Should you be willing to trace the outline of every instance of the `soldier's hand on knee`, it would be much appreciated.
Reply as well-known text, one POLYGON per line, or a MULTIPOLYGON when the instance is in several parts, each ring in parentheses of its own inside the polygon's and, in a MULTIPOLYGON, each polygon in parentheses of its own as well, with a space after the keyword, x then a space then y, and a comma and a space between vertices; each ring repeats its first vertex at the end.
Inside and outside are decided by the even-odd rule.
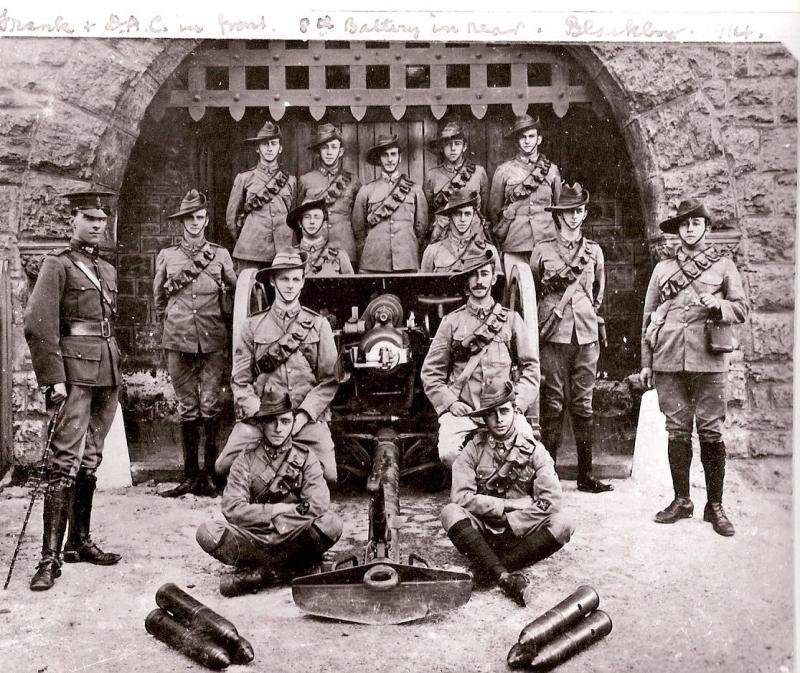
POLYGON ((56 383, 50 387, 49 392, 49 399, 53 404, 57 404, 63 400, 67 397, 67 392, 65 383, 56 383))
POLYGON ((300 410, 296 414, 292 431, 293 436, 299 433, 311 420, 311 419, 307 412, 300 410))
POLYGON ((459 400, 455 402, 449 407, 449 411, 456 417, 462 417, 467 415, 473 411, 473 408, 468 404, 459 400))
POLYGON ((640 381, 643 386, 648 389, 652 388, 653 384, 653 373, 652 368, 644 367, 640 373, 640 381))

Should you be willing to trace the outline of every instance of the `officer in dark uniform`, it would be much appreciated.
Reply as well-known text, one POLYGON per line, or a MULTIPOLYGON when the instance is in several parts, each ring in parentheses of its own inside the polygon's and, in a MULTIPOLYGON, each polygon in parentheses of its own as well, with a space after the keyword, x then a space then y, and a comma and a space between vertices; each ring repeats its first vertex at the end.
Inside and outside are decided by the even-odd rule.
POLYGON ((153 285, 154 303, 158 321, 163 319, 162 346, 166 351, 167 365, 177 399, 182 428, 184 463, 184 479, 178 486, 160 494, 166 497, 176 497, 189 492, 211 496, 216 494, 214 465, 217 455, 218 416, 220 411, 223 382, 228 363, 226 355, 228 339, 224 306, 233 295, 236 279, 230 254, 224 247, 208 242, 204 235, 209 221, 206 197, 193 188, 185 196, 178 211, 167 218, 179 220, 183 226, 183 240, 177 245, 162 249, 157 256, 153 285), (202 425, 205 434, 204 473, 200 474, 198 466, 199 431, 202 425))
POLYGON ((264 395, 258 413, 247 420, 259 430, 249 445, 234 461, 222 499, 222 510, 227 522, 209 521, 198 527, 196 539, 204 550, 222 562, 237 568, 238 572, 221 578, 220 590, 223 595, 231 596, 254 591, 307 572, 341 536, 342 519, 330 510, 330 494, 319 462, 312 451, 296 442, 292 434, 294 416, 289 394, 273 391, 264 395))
POLYGON ((107 212, 102 202, 113 196, 112 192, 92 191, 68 194, 73 232, 68 250, 45 258, 25 312, 25 333, 38 383, 45 388, 51 403, 64 402, 62 416, 53 436, 49 480, 44 498, 44 527, 42 557, 30 584, 33 591, 48 590, 61 573, 61 550, 68 520, 69 533, 64 552, 64 561, 109 565, 117 563, 121 555, 101 551, 90 537, 90 523, 96 480, 95 472, 101 463, 104 441, 115 416, 121 379, 119 350, 114 335, 117 295, 117 276, 113 266, 98 256, 98 246, 103 238, 107 222, 107 212))

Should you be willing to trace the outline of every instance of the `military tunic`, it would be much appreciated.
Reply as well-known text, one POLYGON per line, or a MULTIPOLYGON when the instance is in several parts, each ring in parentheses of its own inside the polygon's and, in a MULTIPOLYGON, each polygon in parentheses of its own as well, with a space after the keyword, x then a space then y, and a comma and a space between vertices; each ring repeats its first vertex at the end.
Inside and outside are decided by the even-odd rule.
POLYGON ((276 162, 270 166, 262 162, 253 168, 237 175, 234 180, 226 210, 226 223, 231 233, 237 240, 233 253, 234 259, 255 262, 271 262, 277 250, 287 249, 292 246, 292 232, 286 223, 287 215, 293 204, 296 191, 296 178, 285 173, 276 162), (256 196, 268 194, 269 202, 254 208, 256 196), (279 170, 284 178, 280 179, 279 170))
POLYGON ((561 186, 561 178, 559 170, 555 163, 551 163, 543 181, 525 198, 518 200, 512 199, 512 193, 530 174, 539 158, 544 156, 540 153, 532 163, 529 156, 521 154, 499 166, 493 175, 487 209, 487 214, 492 224, 495 241, 503 253, 529 254, 537 242, 555 237, 556 229, 551 214, 543 208, 557 202, 561 186))
POLYGON ((305 272, 305 277, 314 276, 327 277, 354 273, 350 259, 346 251, 326 245, 313 245, 304 240, 300 243, 300 249, 308 253, 308 258, 306 263, 305 272))
POLYGON ((441 519, 444 529, 449 530, 456 522, 467 518, 480 530, 498 534, 510 529, 516 537, 522 537, 545 526, 562 545, 569 541, 573 531, 573 525, 560 511, 562 492, 552 459, 542 444, 522 436, 517 432, 501 441, 495 439, 487 429, 479 429, 452 465, 451 503, 442 510, 441 519), (508 476, 490 488, 483 486, 493 473, 501 467, 511 452, 517 452, 521 458, 508 476), (523 509, 504 512, 506 499, 528 498, 529 504, 523 509))
POLYGON ((245 566, 269 564, 277 547, 313 524, 334 542, 341 536, 342 520, 334 513, 329 511, 330 497, 321 466, 314 454, 304 449, 295 450, 292 455, 288 455, 293 443, 291 438, 279 447, 272 447, 257 438, 237 457, 232 466, 222 498, 222 512, 227 522, 214 520, 203 523, 197 531, 197 540, 203 549, 228 565, 245 566), (268 502, 263 493, 273 480, 286 459, 293 461, 291 472, 284 480, 288 492, 274 502, 268 502), (284 508, 284 504, 295 504, 294 508, 284 508))
POLYGON ((328 217, 327 227, 329 245, 347 253, 349 260, 357 260, 356 244, 352 224, 352 215, 354 202, 361 185, 358 177, 343 169, 338 164, 332 171, 323 165, 299 177, 297 203, 302 203, 309 199, 325 197, 328 217))
POLYGON ((479 235, 468 232, 466 236, 457 236, 451 231, 447 237, 437 242, 429 244, 424 252, 420 271, 425 272, 441 272, 445 273, 459 271, 463 268, 463 260, 482 255, 488 249, 492 252, 494 263, 498 266, 500 261, 498 251, 494 246, 489 244, 479 235))
POLYGON ((396 188, 402 176, 398 171, 389 176, 384 173, 377 179, 362 187, 357 194, 353 211, 353 229, 358 249, 362 250, 359 265, 360 272, 416 271, 419 267, 419 244, 424 241, 428 230, 428 205, 422 190, 416 183, 411 182, 408 193, 404 195, 396 188), (401 202, 395 211, 372 226, 368 221, 368 217, 384 205, 384 200, 391 195, 396 195, 401 202))
POLYGON ((449 225, 449 217, 445 215, 433 215, 435 211, 447 205, 447 199, 443 190, 451 194, 460 189, 478 192, 478 202, 475 209, 477 214, 473 217, 472 233, 483 234, 479 213, 483 213, 483 208, 488 201, 489 193, 489 180, 484 167, 470 162, 461 161, 457 166, 445 161, 426 172, 422 188, 433 217, 434 231, 442 231, 447 229, 449 225))
POLYGON ((120 353, 114 334, 118 288, 116 271, 111 264, 96 255, 96 250, 73 239, 68 250, 46 257, 27 305, 25 315, 25 333, 38 383, 43 387, 65 382, 67 394, 62 417, 52 441, 51 478, 74 476, 79 467, 93 474, 101 462, 105 436, 110 428, 116 411, 119 387, 121 383, 120 353), (99 289, 81 269, 81 265, 89 271, 99 283, 99 289), (92 331, 93 335, 70 334, 78 331, 92 331), (79 458, 84 435, 86 439, 83 455, 79 458))

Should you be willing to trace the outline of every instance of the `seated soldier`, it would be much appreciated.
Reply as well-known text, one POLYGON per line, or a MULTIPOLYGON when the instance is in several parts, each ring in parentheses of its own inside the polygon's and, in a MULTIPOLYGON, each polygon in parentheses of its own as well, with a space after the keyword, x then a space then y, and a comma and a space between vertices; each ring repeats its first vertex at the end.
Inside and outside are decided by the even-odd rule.
POLYGON ((287 217, 287 225, 292 229, 299 240, 299 249, 307 254, 305 269, 305 276, 332 276, 354 273, 350 259, 346 251, 329 245, 328 213, 324 197, 309 199, 294 208, 287 217))
POLYGON ((237 457, 231 469, 222 499, 222 509, 226 522, 214 520, 200 524, 196 534, 197 543, 208 553, 223 563, 238 568, 236 573, 222 577, 219 591, 227 597, 257 591, 261 588, 305 574, 341 536, 342 520, 329 510, 330 494, 319 462, 312 451, 295 442, 291 434, 294 418, 289 395, 272 391, 264 396, 259 412, 248 421, 260 426, 260 436, 237 457))
POLYGON ((496 265, 499 269, 499 256, 496 248, 486 241, 482 227, 473 227, 473 220, 476 215, 476 208, 480 198, 478 192, 466 190, 454 192, 446 205, 436 211, 437 225, 442 227, 444 232, 443 238, 430 244, 424 251, 421 266, 422 272, 450 272, 463 270, 463 260, 483 254, 485 250, 491 250, 496 265))
POLYGON ((480 398, 481 407, 469 415, 483 418, 486 427, 476 430, 452 466, 451 503, 443 508, 440 517, 444 529, 456 548, 473 562, 481 574, 486 573, 510 597, 524 606, 528 579, 520 570, 553 554, 569 541, 573 531, 572 523, 560 512, 561 489, 552 459, 542 444, 524 437, 515 429, 514 416, 515 391, 512 383, 506 381, 501 388, 486 388, 480 398))

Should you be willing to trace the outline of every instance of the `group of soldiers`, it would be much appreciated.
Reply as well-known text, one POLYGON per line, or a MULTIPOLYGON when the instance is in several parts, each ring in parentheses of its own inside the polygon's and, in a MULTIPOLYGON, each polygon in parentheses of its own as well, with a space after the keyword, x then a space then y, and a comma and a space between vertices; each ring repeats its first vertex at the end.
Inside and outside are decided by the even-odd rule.
MULTIPOLYGON (((441 511, 441 522, 454 546, 472 561, 477 572, 522 604, 528 579, 521 569, 553 554, 569 540, 574 527, 560 507, 561 487, 555 469, 568 400, 578 455, 578 490, 594 494, 613 489, 592 476, 592 395, 603 328, 600 312, 605 284, 602 249, 581 234, 590 194, 579 184, 562 184, 558 167, 538 150, 542 137, 539 119, 520 115, 505 137, 517 144, 517 156, 497 168, 490 185, 485 169, 469 161, 468 138, 457 122, 444 124, 433 143, 443 162, 428 172, 422 189, 399 171, 401 148, 396 136, 379 137, 366 158, 382 172, 365 187, 342 167, 343 137, 333 124, 320 124, 311 150, 318 154, 318 167, 296 180, 280 168, 281 131, 270 121, 251 139, 259 154, 258 166, 236 176, 225 216, 237 240, 233 253, 205 239, 210 204, 196 189, 188 192, 172 217, 183 225, 182 241, 159 252, 153 284, 154 304, 163 326, 163 346, 183 428, 184 480, 161 496, 222 494, 223 521, 208 521, 197 530, 197 542, 208 553, 236 570, 222 577, 219 590, 227 596, 253 591, 306 571, 340 538, 343 523, 330 507, 329 485, 337 480, 334 444, 327 421, 337 386, 337 351, 330 323, 299 301, 307 276, 419 270, 429 271, 463 276, 466 304, 443 317, 420 370, 423 388, 439 418, 439 457, 452 471, 451 503, 441 511), (233 342, 231 379, 236 422, 221 453, 217 442, 220 396, 227 367, 227 323, 238 271, 255 266, 275 297, 268 309, 246 318, 233 342), (534 347, 533 326, 493 299, 492 287, 513 264, 530 264, 537 286, 540 351, 534 347), (524 414, 541 394, 541 442, 524 414), (204 441, 204 468, 199 467, 200 436, 204 441)), ((45 493, 43 555, 30 585, 34 591, 52 588, 64 560, 113 565, 121 556, 100 550, 88 534, 95 474, 116 405, 121 378, 114 329, 117 289, 115 268, 97 255, 107 216, 103 204, 108 192, 70 193, 73 233, 68 250, 46 258, 27 308, 25 326, 36 376, 53 404, 63 403, 62 418, 54 433, 50 476, 45 493)), ((747 309, 737 268, 704 240, 711 218, 701 203, 689 200, 661 228, 679 236, 676 256, 655 268, 646 299, 641 378, 647 387, 654 381, 666 416, 675 499, 655 520, 668 524, 693 514, 688 488, 692 422, 696 417, 709 494, 705 517, 722 536, 734 533, 721 505, 725 454, 720 432, 725 413, 724 354, 707 352, 706 322, 743 322, 747 309)))

